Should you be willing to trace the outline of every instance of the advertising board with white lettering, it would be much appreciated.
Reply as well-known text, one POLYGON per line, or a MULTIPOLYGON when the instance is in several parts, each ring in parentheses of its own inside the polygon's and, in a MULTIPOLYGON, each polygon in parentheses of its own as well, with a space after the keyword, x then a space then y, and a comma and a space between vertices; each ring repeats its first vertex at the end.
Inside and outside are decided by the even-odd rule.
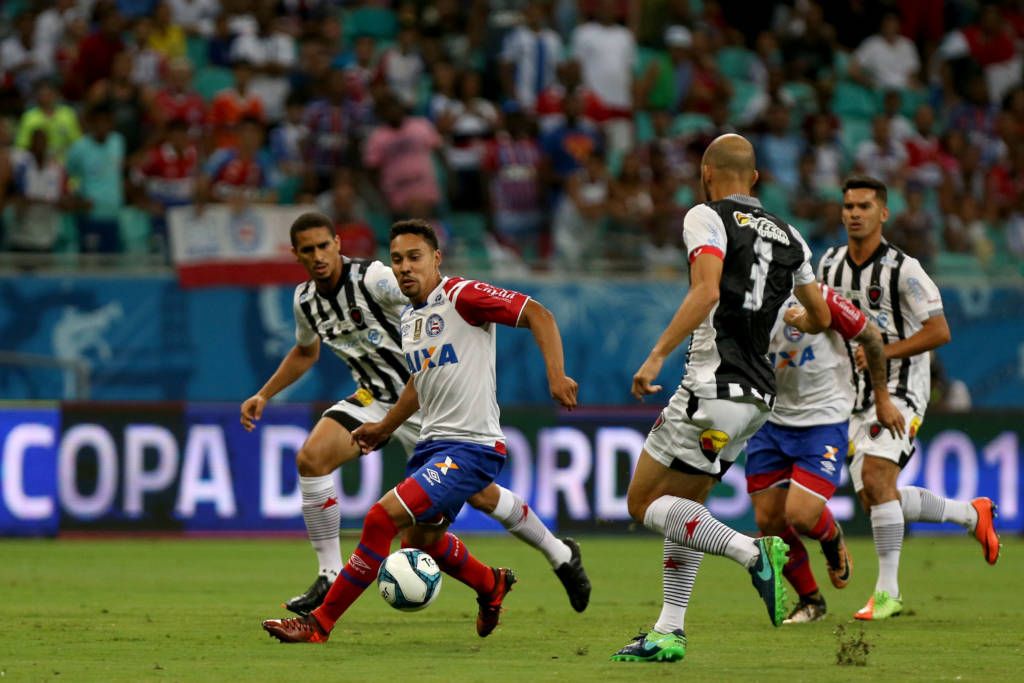
MULTIPOLYGON (((255 432, 245 432, 238 421, 238 407, 231 404, 134 404, 67 403, 45 407, 0 407, 0 536, 53 536, 68 532, 127 531, 201 533, 302 531, 301 500, 293 461, 321 407, 304 404, 269 407, 255 432)), ((613 532, 632 529, 625 503, 629 477, 657 411, 653 408, 584 409, 568 414, 547 409, 507 410, 502 414, 509 460, 498 481, 525 497, 537 515, 559 530, 613 532)), ((917 452, 901 475, 900 483, 919 485, 956 499, 990 496, 999 506, 998 528, 1004 531, 1024 531, 1022 515, 1021 414, 930 415, 919 434, 917 452)), ((396 445, 347 465, 336 476, 344 528, 357 529, 370 506, 403 476, 405 455, 396 445)), ((741 459, 715 489, 707 505, 716 516, 740 529, 754 528, 741 459)), ((867 520, 857 507, 844 467, 843 484, 829 505, 850 531, 868 531, 867 520)), ((499 525, 467 506, 455 524, 462 531, 499 531, 499 525)), ((963 532, 957 526, 914 524, 914 531, 963 532)))

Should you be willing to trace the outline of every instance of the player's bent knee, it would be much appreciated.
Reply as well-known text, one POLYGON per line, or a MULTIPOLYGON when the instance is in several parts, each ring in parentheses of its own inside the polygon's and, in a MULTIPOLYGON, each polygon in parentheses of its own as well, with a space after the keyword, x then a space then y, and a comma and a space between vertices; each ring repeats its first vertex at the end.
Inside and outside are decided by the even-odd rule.
POLYGON ((315 449, 304 445, 299 451, 296 457, 296 464, 299 475, 305 477, 311 477, 324 476, 330 474, 334 468, 330 466, 329 460, 315 449))
POLYGON ((637 522, 643 523, 646 511, 652 501, 645 496, 631 492, 627 495, 627 507, 630 517, 637 522))
POLYGON ((471 507, 487 514, 493 513, 497 506, 500 496, 500 488, 493 483, 484 489, 470 497, 467 501, 471 507))

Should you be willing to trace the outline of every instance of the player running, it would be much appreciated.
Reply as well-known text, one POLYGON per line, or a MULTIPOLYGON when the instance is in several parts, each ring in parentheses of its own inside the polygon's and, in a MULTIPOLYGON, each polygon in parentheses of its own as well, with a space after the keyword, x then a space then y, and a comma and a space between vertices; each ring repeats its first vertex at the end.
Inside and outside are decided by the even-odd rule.
POLYGON ((774 376, 767 359, 770 334, 781 306, 793 291, 806 309, 808 327, 820 332, 828 327, 831 318, 809 264, 810 252, 799 233, 782 219, 766 212, 750 192, 757 178, 753 146, 743 137, 729 134, 716 138, 704 153, 700 170, 707 202, 687 211, 682 232, 690 261, 690 288, 677 312, 634 377, 632 392, 639 399, 662 389, 653 383, 668 355, 692 333, 683 380, 650 431, 630 483, 627 500, 631 517, 664 536, 663 608, 654 628, 611 656, 613 661, 676 661, 685 656, 684 615, 704 552, 727 556, 747 569, 775 627, 785 618, 786 601, 782 573, 787 546, 779 537, 750 538, 717 521, 702 504, 711 488, 732 464, 745 444, 767 419, 776 394, 774 376))
POLYGON ((505 438, 500 429, 495 376, 495 337, 497 324, 530 328, 544 359, 552 397, 566 409, 576 407, 577 383, 565 374, 561 338, 553 315, 539 303, 522 294, 476 281, 440 276, 441 255, 434 230, 423 220, 397 222, 391 229, 391 262, 403 294, 411 301, 400 317, 402 347, 411 377, 398 400, 378 422, 366 422, 353 433, 364 453, 374 449, 421 409, 422 425, 414 453, 407 466, 407 478, 383 496, 366 514, 360 542, 321 605, 307 616, 262 622, 265 630, 283 642, 325 642, 338 619, 374 580, 395 536, 402 532, 404 546, 418 547, 434 557, 441 569, 473 588, 478 593, 477 633, 484 638, 496 628, 503 599, 517 579, 511 570, 490 568, 474 558, 460 539, 445 530, 471 495, 489 486, 505 464, 505 438))
POLYGON ((816 335, 803 332, 806 313, 793 296, 787 302, 776 325, 769 348, 769 359, 774 368, 778 394, 773 411, 766 424, 748 441, 746 472, 748 489, 759 529, 765 534, 778 535, 789 545, 788 560, 782 572, 798 593, 798 602, 783 624, 812 622, 823 619, 828 609, 810 568, 807 551, 799 535, 818 540, 824 553, 831 582, 837 588, 844 588, 850 580, 853 562, 844 541, 843 532, 826 505, 839 484, 848 441, 848 423, 853 404, 853 392, 848 380, 850 370, 843 339, 858 341, 865 350, 882 425, 900 435, 904 428, 903 417, 888 396, 886 368, 881 333, 857 307, 826 286, 821 287, 831 315, 830 331, 816 335))
MULTIPOLYGON (((819 266, 820 278, 863 310, 881 328, 888 368, 888 390, 908 426, 906 433, 896 436, 881 426, 870 382, 861 373, 852 372, 855 400, 849 433, 853 455, 850 467, 851 479, 865 509, 870 515, 879 568, 875 591, 865 606, 854 615, 859 620, 883 620, 902 612, 902 596, 898 583, 898 568, 906 521, 955 522, 970 530, 981 544, 985 560, 992 565, 999 559, 1000 545, 994 529, 995 506, 989 498, 977 498, 969 502, 953 501, 916 486, 897 489, 897 477, 914 452, 913 440, 923 420, 930 392, 929 351, 950 341, 950 331, 944 315, 939 291, 917 260, 883 240, 882 227, 888 216, 886 185, 872 177, 854 176, 844 182, 842 220, 848 234, 848 244, 827 250, 819 266)), ((859 371, 865 368, 864 350, 847 343, 847 351, 859 371)))
MULTIPOLYGON (((340 466, 360 456, 360 450, 350 433, 363 423, 382 419, 411 375, 401 350, 399 316, 409 302, 398 286, 392 269, 380 262, 345 258, 340 253, 340 244, 329 219, 320 213, 306 213, 297 218, 289 230, 294 254, 312 279, 295 288, 294 307, 297 342, 264 386, 241 405, 241 423, 251 432, 269 400, 304 375, 317 360, 322 342, 349 366, 358 388, 354 394, 330 407, 316 424, 297 456, 303 516, 319 565, 318 575, 308 590, 284 603, 287 609, 303 616, 320 605, 342 567, 339 538, 340 510, 332 473, 340 466)), ((544 553, 567 592, 573 608, 582 613, 589 601, 591 586, 581 562, 579 547, 571 538, 557 539, 518 495, 494 483, 470 499, 470 504, 494 518, 514 535, 544 553)), ((421 418, 417 413, 395 430, 394 436, 410 457, 420 433, 421 418)))

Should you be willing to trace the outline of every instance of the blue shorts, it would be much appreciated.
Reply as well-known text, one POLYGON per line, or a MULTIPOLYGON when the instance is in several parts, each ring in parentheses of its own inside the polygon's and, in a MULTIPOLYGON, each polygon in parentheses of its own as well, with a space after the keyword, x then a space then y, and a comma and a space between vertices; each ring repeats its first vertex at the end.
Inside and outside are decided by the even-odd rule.
POLYGON ((839 423, 809 427, 788 427, 768 422, 750 439, 746 447, 747 457, 746 471, 748 493, 752 494, 771 487, 787 487, 792 482, 825 500, 830 498, 839 484, 842 465, 848 446, 848 421, 839 423))
POLYGON ((436 440, 418 443, 406 467, 406 479, 394 489, 401 502, 418 523, 440 523, 444 520, 453 521, 468 498, 482 490, 494 481, 505 464, 507 456, 494 447, 463 441, 436 440))

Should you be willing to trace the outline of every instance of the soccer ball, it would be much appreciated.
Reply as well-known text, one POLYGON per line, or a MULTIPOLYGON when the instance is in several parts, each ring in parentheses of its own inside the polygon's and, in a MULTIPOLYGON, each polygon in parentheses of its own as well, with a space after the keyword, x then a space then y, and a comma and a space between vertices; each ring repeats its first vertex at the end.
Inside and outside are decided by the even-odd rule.
POLYGON ((381 595, 388 604, 397 609, 404 611, 416 611, 426 607, 435 600, 440 591, 442 577, 438 565, 430 555, 418 549, 406 548, 391 554, 383 561, 378 574, 378 586, 381 595))

